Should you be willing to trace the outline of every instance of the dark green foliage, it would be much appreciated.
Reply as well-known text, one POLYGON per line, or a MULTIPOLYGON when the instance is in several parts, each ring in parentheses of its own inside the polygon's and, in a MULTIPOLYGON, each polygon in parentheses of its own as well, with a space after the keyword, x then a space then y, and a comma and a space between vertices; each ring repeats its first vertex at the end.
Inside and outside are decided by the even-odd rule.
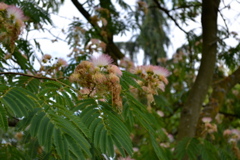
POLYGON ((29 158, 27 156, 23 155, 21 151, 20 151, 16 148, 10 145, 4 144, 6 145, 2 144, 1 143, 0 150, 0 159, 7 160, 29 160, 29 158))
POLYGON ((96 156, 90 152, 90 148, 92 147, 99 152, 104 153, 109 156, 114 157, 114 147, 115 145, 123 156, 132 154, 132 145, 129 136, 130 132, 126 127, 120 116, 114 112, 112 108, 108 103, 102 102, 95 103, 97 102, 93 99, 89 99, 78 101, 74 91, 65 83, 45 80, 45 82, 40 84, 38 79, 20 76, 15 80, 19 80, 14 84, 20 87, 14 87, 10 88, 3 85, 1 87, 1 95, 0 99, 2 108, 0 126, 5 130, 7 130, 7 121, 6 117, 10 115, 16 117, 23 118, 19 124, 17 129, 24 131, 26 135, 30 132, 30 136, 37 138, 38 145, 44 147, 43 151, 47 154, 53 152, 63 159, 84 159, 84 157, 96 156), (55 145, 56 149, 52 150, 55 145), (89 145, 93 142, 93 146, 89 145))
POLYGON ((227 44, 223 45, 225 46, 224 51, 219 54, 219 58, 222 59, 231 70, 235 70, 240 62, 240 44, 239 44, 234 47, 229 47, 228 49, 225 45, 227 44))
POLYGON ((175 158, 179 159, 179 160, 184 158, 186 155, 192 160, 197 160, 195 159, 204 160, 217 160, 222 159, 220 160, 231 159, 235 159, 234 154, 231 150, 231 146, 229 145, 221 147, 219 147, 216 145, 215 145, 210 141, 203 139, 189 138, 185 138, 179 142, 176 146, 175 151, 175 158), (228 152, 226 152, 226 148, 228 147, 228 152))
MULTIPOLYGON (((148 139, 150 147, 146 153, 151 150, 159 158, 165 157, 167 153, 165 149, 161 148, 156 141, 156 136, 153 129, 159 127, 153 125, 156 121, 154 117, 147 111, 145 106, 138 101, 133 96, 128 90, 130 85, 138 87, 137 83, 127 76, 122 75, 122 80, 125 84, 123 87, 123 96, 125 101, 123 114, 117 114, 112 106, 107 102, 103 102, 92 99, 86 99, 79 101, 74 89, 64 81, 41 80, 31 77, 17 76, 14 83, 15 87, 9 87, 6 85, 1 85, 1 94, 0 101, 2 105, 1 119, 0 124, 2 129, 7 130, 7 121, 6 117, 11 116, 17 117, 21 119, 17 126, 19 131, 24 131, 24 134, 29 141, 25 145, 29 147, 34 142, 36 146, 35 151, 42 147, 40 155, 48 157, 50 155, 64 159, 83 159, 89 157, 101 157, 101 153, 109 157, 114 157, 116 152, 115 145, 117 148, 117 152, 123 156, 132 155, 132 142, 130 138, 130 132, 136 124, 140 125, 149 135, 148 139), (131 122, 132 125, 126 125, 131 122)), ((129 73, 123 72, 126 75, 137 78, 129 73)), ((36 156, 40 154, 33 154, 32 157, 36 156)))
POLYGON ((199 153, 199 145, 198 147, 199 141, 197 139, 193 138, 186 138, 184 139, 180 142, 177 144, 175 151, 176 153, 176 157, 179 159, 183 159, 186 155, 192 160, 198 159, 197 158, 197 157, 199 153))

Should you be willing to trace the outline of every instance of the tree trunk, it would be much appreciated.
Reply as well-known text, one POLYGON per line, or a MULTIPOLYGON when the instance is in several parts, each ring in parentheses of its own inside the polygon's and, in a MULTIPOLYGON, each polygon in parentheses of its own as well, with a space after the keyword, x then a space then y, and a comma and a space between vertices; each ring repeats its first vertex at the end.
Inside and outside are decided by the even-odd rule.
POLYGON ((185 104, 182 110, 181 115, 180 122, 178 130, 178 141, 186 137, 194 137, 196 133, 196 128, 201 109, 202 105, 207 93, 209 87, 212 81, 216 59, 217 49, 217 39, 218 41, 217 34, 217 17, 220 0, 202 0, 202 16, 201 20, 202 24, 202 37, 203 41, 202 48, 202 56, 200 68, 195 82, 193 86, 190 91, 189 95, 185 104))

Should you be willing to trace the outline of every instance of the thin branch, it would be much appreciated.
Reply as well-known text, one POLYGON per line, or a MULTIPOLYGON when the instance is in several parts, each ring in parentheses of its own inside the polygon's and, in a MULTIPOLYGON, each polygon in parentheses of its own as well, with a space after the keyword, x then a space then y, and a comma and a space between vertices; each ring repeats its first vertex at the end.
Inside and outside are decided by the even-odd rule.
POLYGON ((38 79, 45 79, 55 81, 59 83, 72 89, 76 91, 78 91, 76 89, 71 86, 64 83, 59 80, 67 78, 69 77, 54 78, 44 77, 40 76, 36 76, 22 73, 12 72, 0 72, 0 75, 9 74, 15 75, 19 75, 23 76, 30 77, 38 79))
POLYGON ((179 6, 180 7, 175 7, 170 10, 169 11, 169 12, 174 11, 179 9, 183 9, 193 7, 201 7, 201 3, 197 3, 197 4, 183 5, 179 6))
POLYGON ((13 75, 19 75, 28 77, 32 77, 38 79, 46 79, 50 80, 57 81, 61 79, 67 78, 68 77, 56 78, 51 78, 47 77, 37 76, 27 74, 14 72, 0 72, 0 75, 12 74, 13 75))
POLYGON ((226 22, 226 20, 220 10, 218 10, 219 13, 223 21, 226 28, 227 34, 228 34, 227 37, 228 38, 230 34, 228 26, 226 22))
MULTIPOLYGON (((53 28, 50 29, 46 28, 42 28, 46 31, 56 39, 64 42, 68 42, 67 41, 52 33, 51 30, 53 29, 57 29, 53 27, 53 28)), ((44 37, 40 38, 33 38, 28 40, 41 39, 45 39, 53 41, 52 40, 52 39, 47 37, 44 37)), ((31 29, 33 30, 28 30, 31 31, 35 31, 35 29, 31 29)))
POLYGON ((176 19, 171 15, 169 10, 161 6, 159 2, 157 1, 159 0, 153 0, 159 9, 163 11, 175 24, 178 28, 186 34, 188 35, 188 32, 183 29, 178 23, 176 19))
POLYGON ((223 116, 229 117, 240 118, 240 115, 233 114, 220 111, 219 113, 225 115, 223 116))

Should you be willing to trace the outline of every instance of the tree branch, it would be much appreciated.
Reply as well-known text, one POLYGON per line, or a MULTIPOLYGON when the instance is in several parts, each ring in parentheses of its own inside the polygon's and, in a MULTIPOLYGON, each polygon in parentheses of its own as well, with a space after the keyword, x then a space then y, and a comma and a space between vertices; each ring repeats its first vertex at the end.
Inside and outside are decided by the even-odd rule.
POLYGON ((153 0, 159 9, 163 11, 175 24, 178 28, 186 34, 188 35, 188 32, 183 29, 178 23, 176 19, 170 14, 170 11, 163 7, 162 7, 158 1, 159 0, 153 0))
POLYGON ((97 33, 102 41, 106 43, 106 54, 109 54, 113 59, 115 64, 117 64, 117 60, 120 59, 121 59, 125 56, 124 55, 120 50, 115 44, 113 41, 113 35, 109 34, 107 34, 107 37, 102 36, 101 33, 102 28, 101 28, 96 24, 98 23, 93 23, 92 19, 91 21, 91 16, 84 8, 81 3, 78 2, 78 0, 72 0, 72 1, 75 6, 79 11, 93 27, 97 32, 97 33))
POLYGON ((225 116, 226 117, 231 117, 240 119, 240 116, 235 114, 228 113, 220 111, 219 113, 225 116))
POLYGON ((32 77, 38 79, 46 79, 50 80, 57 81, 60 79, 63 79, 67 77, 57 78, 51 78, 47 77, 37 76, 27 74, 14 72, 0 72, 0 75, 5 75, 3 74, 7 75, 5 74, 19 75, 23 76, 32 77))
POLYGON ((83 8, 82 4, 79 3, 78 0, 72 0, 72 1, 74 5, 78 10, 86 19, 94 28, 99 30, 100 29, 99 26, 91 21, 91 15, 83 8))

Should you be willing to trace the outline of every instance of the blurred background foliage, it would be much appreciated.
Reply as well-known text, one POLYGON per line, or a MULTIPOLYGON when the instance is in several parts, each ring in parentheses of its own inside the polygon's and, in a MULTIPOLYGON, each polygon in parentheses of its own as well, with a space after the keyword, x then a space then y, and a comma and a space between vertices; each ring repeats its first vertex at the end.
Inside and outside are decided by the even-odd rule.
MULTIPOLYGON (((139 64, 145 64, 160 65, 167 68, 172 74, 167 78, 169 82, 164 91, 154 96, 155 101, 151 105, 153 112, 149 113, 146 109, 136 110, 145 105, 144 99, 139 100, 142 104, 137 102, 128 95, 130 85, 137 85, 128 78, 134 75, 127 75, 122 79, 128 84, 122 87, 127 91, 123 95, 124 108, 123 115, 117 115, 119 120, 113 121, 113 126, 120 122, 120 126, 129 131, 132 147, 126 137, 118 141, 113 138, 106 144, 114 143, 114 156, 112 152, 113 148, 101 146, 105 143, 103 137, 99 137, 98 147, 87 135, 81 133, 82 137, 88 140, 91 151, 87 152, 84 148, 76 151, 70 144, 68 150, 71 158, 75 156, 82 158, 91 155, 97 159, 109 159, 102 153, 107 153, 119 160, 132 154, 131 159, 182 159, 186 154, 191 159, 211 160, 216 159, 240 159, 240 127, 240 79, 237 79, 238 83, 231 88, 226 94, 216 117, 211 122, 211 126, 216 125, 218 130, 212 131, 206 130, 202 132, 207 132, 204 137, 196 138, 187 138, 178 143, 176 140, 181 110, 197 75, 201 58, 202 48, 202 35, 195 29, 187 30, 183 27, 197 21, 201 14, 201 1, 195 0, 174 0, 170 1, 158 0, 148 0, 136 1, 134 7, 123 0, 112 1, 108 0, 102 0, 98 1, 88 0, 80 3, 76 0, 71 0, 77 7, 81 6, 79 14, 74 17, 69 25, 69 29, 66 33, 65 39, 71 50, 66 68, 57 65, 56 59, 51 59, 45 64, 36 53, 46 54, 41 51, 41 45, 36 38, 31 44, 25 36, 20 36, 15 42, 15 50, 11 53, 9 44, 0 44, 0 98, 4 99, 11 88, 18 87, 25 89, 18 93, 13 92, 13 97, 9 96, 16 103, 20 102, 24 105, 24 100, 29 100, 27 96, 21 98, 20 94, 26 93, 28 96, 28 91, 39 97, 35 99, 31 98, 34 102, 33 107, 39 105, 43 106, 46 118, 56 111, 47 107, 48 105, 66 103, 67 109, 71 114, 74 109, 66 101, 74 100, 75 105, 87 104, 79 108, 86 114, 88 105, 95 105, 94 102, 81 102, 73 98, 74 94, 70 93, 75 86, 70 87, 69 77, 80 62, 88 59, 94 53, 111 53, 121 56, 118 50, 130 60, 139 64), (171 43, 170 30, 170 25, 174 25, 186 35, 187 42, 177 49, 173 56, 169 57, 168 48, 171 43), (127 34, 131 34, 130 40, 125 42, 114 42, 114 36, 127 34), (81 15, 86 18, 88 22, 80 20, 81 15), (123 150, 119 148, 128 146, 133 148, 123 150), (139 58, 140 53, 143 53, 142 63, 139 58), (84 152, 83 157, 74 152, 84 152), (37 62, 41 68, 34 67, 37 62), (63 90, 68 95, 60 94, 63 90), (10 54, 12 58, 5 58, 10 54), (14 72, 20 74, 10 74, 14 72)), ((57 142, 52 142, 51 147, 47 150, 42 146, 47 144, 43 137, 39 140, 39 136, 46 136, 44 132, 38 135, 34 129, 27 130, 37 118, 23 120, 26 114, 15 116, 14 111, 8 110, 1 100, 0 139, 1 143, 0 150, 0 158, 11 159, 65 159, 69 155, 60 154, 61 148, 56 148, 57 142), (8 126, 4 126, 6 119, 8 126)), ((216 83, 225 79, 240 68, 240 48, 238 32, 229 31, 227 25, 219 27, 218 36, 218 47, 217 60, 212 85, 204 102, 202 109, 207 109, 216 83), (233 46, 225 41, 229 38, 235 39, 239 44, 233 46)), ((44 26, 53 24, 50 14, 58 13, 60 7, 64 4, 64 0, 53 0, 49 1, 41 0, 2 0, 5 4, 15 5, 21 8, 28 19, 25 23, 24 31, 26 35, 33 30, 45 30, 44 26)), ((230 9, 231 3, 223 0, 223 9, 230 9)), ((59 138, 66 138, 69 133, 65 129, 59 138)), ((111 115, 112 110, 105 109, 102 113, 111 115)), ((57 110, 56 115, 60 117, 68 117, 57 110)), ((55 116, 48 125, 58 123, 55 116)), ((77 141, 68 139, 62 142, 67 144, 77 141)), ((31 114, 37 114, 43 113, 34 109, 31 114)), ((96 139, 93 129, 91 138, 96 139)), ((108 127, 100 132, 108 132, 108 127)), ((87 122, 87 117, 82 117, 87 122)), ((91 113, 100 116, 102 114, 91 113)), ((56 128, 56 134, 60 131, 56 128)), ((220 15, 222 10, 218 9, 220 15)), ((122 133, 127 134, 123 131, 118 131, 122 133)), ((88 131, 83 128, 83 132, 88 131)), ((62 126, 57 124, 58 128, 62 126)), ((73 118, 69 115, 69 119, 73 118)))

